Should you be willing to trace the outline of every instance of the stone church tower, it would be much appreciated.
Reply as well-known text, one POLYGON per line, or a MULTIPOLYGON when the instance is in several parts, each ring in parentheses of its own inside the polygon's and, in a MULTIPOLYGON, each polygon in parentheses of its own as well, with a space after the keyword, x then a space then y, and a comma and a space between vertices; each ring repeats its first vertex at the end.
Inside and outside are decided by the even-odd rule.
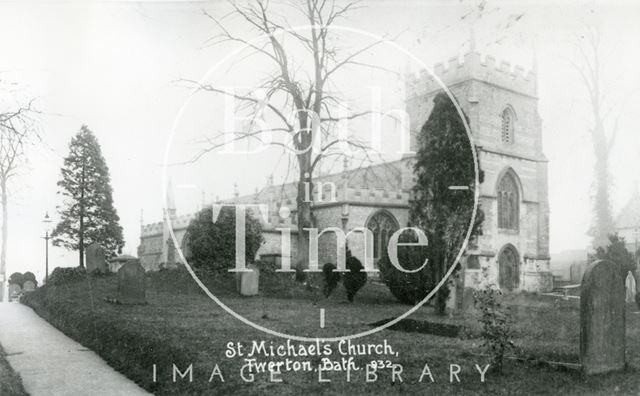
MULTIPOLYGON (((553 288, 549 265, 549 216, 547 170, 547 160, 542 151, 541 119, 538 112, 537 82, 535 66, 527 75, 519 65, 513 68, 506 61, 497 66, 493 57, 487 55, 484 59, 473 49, 464 56, 462 63, 457 57, 450 59, 447 65, 437 64, 434 71, 453 94, 469 119, 472 136, 477 147, 480 167, 484 173, 484 180, 480 187, 480 205, 485 214, 483 233, 472 245, 464 264, 464 287, 477 287, 481 279, 481 268, 487 268, 491 279, 505 291, 547 291, 553 288)), ((427 72, 417 76, 410 76, 407 81, 407 111, 411 118, 412 147, 415 147, 416 135, 430 114, 434 97, 442 88, 427 72)))

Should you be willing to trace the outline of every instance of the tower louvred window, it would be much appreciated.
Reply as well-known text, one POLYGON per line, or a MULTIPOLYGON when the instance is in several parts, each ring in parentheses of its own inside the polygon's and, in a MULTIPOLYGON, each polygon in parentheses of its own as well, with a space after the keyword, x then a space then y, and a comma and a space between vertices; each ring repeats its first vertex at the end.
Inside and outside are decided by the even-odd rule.
POLYGON ((502 142, 506 144, 514 144, 514 116, 513 112, 510 108, 506 108, 502 114, 502 142))

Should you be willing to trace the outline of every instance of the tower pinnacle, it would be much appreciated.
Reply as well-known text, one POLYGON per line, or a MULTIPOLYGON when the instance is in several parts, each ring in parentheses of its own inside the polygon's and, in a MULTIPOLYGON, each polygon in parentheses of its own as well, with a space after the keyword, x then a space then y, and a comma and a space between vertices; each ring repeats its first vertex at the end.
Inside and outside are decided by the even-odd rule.
POLYGON ((166 191, 165 207, 166 215, 170 217, 175 217, 176 213, 176 208, 174 191, 173 186, 172 179, 170 178, 167 184, 166 191))

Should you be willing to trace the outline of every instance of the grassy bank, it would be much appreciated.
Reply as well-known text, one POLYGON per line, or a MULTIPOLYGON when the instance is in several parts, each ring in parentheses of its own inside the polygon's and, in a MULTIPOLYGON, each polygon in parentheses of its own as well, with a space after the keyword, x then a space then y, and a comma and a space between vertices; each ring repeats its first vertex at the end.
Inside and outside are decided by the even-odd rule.
MULTIPOLYGON (((240 375, 243 359, 225 357, 229 341, 250 344, 253 340, 279 345, 287 341, 251 328, 226 312, 202 293, 184 273, 164 272, 148 277, 147 305, 123 306, 105 302, 104 297, 113 296, 116 288, 116 277, 102 277, 62 287, 41 288, 22 301, 65 333, 102 356, 110 365, 150 391, 160 395, 179 394, 263 394, 268 392, 286 395, 313 394, 481 394, 612 394, 637 394, 640 389, 640 377, 633 367, 640 367, 639 315, 629 314, 627 342, 631 372, 584 380, 578 372, 552 368, 544 364, 510 361, 503 376, 488 373, 484 384, 473 365, 485 365, 488 359, 482 356, 481 340, 476 338, 477 320, 470 316, 437 318, 428 307, 419 310, 411 319, 457 324, 466 329, 459 338, 451 338, 419 333, 385 330, 354 341, 361 343, 383 343, 386 339, 398 355, 384 358, 403 365, 402 381, 392 381, 390 369, 379 371, 377 381, 367 383, 364 371, 352 371, 349 383, 344 372, 325 372, 322 376, 332 382, 318 382, 318 372, 282 372, 282 383, 271 383, 268 374, 256 374, 253 382, 245 382, 240 375), (173 382, 171 366, 175 363, 183 372, 193 364, 193 382, 183 379, 173 382), (461 365, 460 382, 450 383, 449 370, 451 364, 461 365), (435 383, 427 376, 418 382, 425 365, 429 364, 435 383), (208 382, 217 363, 225 381, 216 376, 208 382), (157 368, 157 378, 153 380, 153 364, 157 368)), ((307 295, 301 290, 295 290, 288 296, 239 297, 233 291, 232 280, 207 281, 212 292, 228 306, 260 326, 310 337, 324 337, 369 330, 373 322, 396 316, 408 308, 395 302, 383 286, 368 283, 352 304, 345 303, 344 290, 339 290, 329 299, 319 298, 314 291, 307 295), (326 327, 320 330, 318 312, 321 307, 326 311, 326 327)), ((554 360, 577 361, 578 313, 573 307, 558 307, 532 297, 531 304, 517 304, 517 342, 523 355, 554 360)), ((354 360, 359 367, 377 357, 362 356, 354 360)), ((332 359, 340 359, 334 342, 332 359)), ((316 365, 321 361, 316 357, 304 358, 316 365)))
POLYGON ((0 395, 13 396, 25 396, 29 395, 24 390, 20 376, 13 370, 6 359, 5 352, 0 345, 0 395))

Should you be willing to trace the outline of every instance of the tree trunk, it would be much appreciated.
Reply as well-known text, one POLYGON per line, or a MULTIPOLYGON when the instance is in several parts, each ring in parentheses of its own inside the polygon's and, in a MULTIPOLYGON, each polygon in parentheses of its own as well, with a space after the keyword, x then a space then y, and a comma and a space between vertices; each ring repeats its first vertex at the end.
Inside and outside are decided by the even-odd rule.
POLYGON ((298 211, 297 215, 298 243, 296 267, 304 269, 308 268, 309 252, 309 244, 308 231, 305 231, 305 228, 309 228, 313 226, 311 200, 313 188, 311 181, 311 177, 305 177, 303 172, 298 183, 297 200, 297 205, 298 211), (307 184, 308 186, 308 198, 307 195, 307 184))
POLYGON ((85 163, 83 157, 82 171, 81 178, 79 210, 79 237, 78 241, 79 259, 79 266, 84 268, 84 215, 85 181, 85 163))
POLYGON ((0 301, 8 300, 9 296, 5 296, 5 292, 6 290, 5 285, 7 281, 6 270, 7 245, 8 235, 8 199, 6 178, 2 178, 0 182, 2 212, 2 245, 0 249, 0 277, 4 278, 4 282, 0 283, 0 301))
MULTIPOLYGON (((299 170, 298 184, 296 201, 297 205, 298 253, 295 267, 304 269, 308 268, 309 258, 309 243, 308 232, 304 229, 313 227, 312 212, 312 201, 313 194, 312 171, 313 171, 311 162, 313 137, 312 133, 301 133, 299 142, 296 144, 296 148, 302 152, 297 155, 299 170)), ((300 131, 307 131, 309 126, 309 121, 303 112, 299 124, 300 131)), ((302 105, 298 109, 305 109, 302 105)))
POLYGON ((595 157, 595 187, 596 191, 594 204, 595 214, 594 228, 592 232, 594 248, 607 246, 609 244, 608 235, 614 232, 614 225, 609 194, 610 181, 609 168, 609 146, 605 135, 604 128, 600 119, 599 115, 596 115, 595 126, 592 137, 595 157))
MULTIPOLYGON (((436 314, 441 316, 446 314, 446 303, 449 296, 449 288, 448 281, 445 281, 441 288, 437 290, 435 297, 435 301, 434 306, 436 314)), ((435 265, 436 271, 435 284, 437 285, 444 277, 447 271, 447 255, 441 252, 436 255, 435 265)), ((446 246, 445 242, 441 240, 440 242, 440 246, 446 246)))

